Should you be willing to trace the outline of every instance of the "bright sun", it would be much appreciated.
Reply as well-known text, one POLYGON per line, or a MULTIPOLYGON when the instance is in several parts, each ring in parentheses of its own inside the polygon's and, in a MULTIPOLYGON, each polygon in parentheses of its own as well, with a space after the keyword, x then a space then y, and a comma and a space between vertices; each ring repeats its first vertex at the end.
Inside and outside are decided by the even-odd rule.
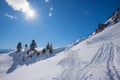
POLYGON ((34 10, 31 9, 27 11, 26 14, 26 18, 27 20, 35 18, 36 14, 34 10))

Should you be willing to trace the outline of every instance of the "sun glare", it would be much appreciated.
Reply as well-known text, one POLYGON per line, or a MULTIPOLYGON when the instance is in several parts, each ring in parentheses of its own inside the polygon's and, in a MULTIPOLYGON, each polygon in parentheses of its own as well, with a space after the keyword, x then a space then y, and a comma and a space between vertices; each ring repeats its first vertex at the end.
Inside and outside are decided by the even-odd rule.
POLYGON ((34 10, 30 9, 32 10, 28 10, 26 13, 26 18, 27 20, 35 18, 36 14, 34 10))

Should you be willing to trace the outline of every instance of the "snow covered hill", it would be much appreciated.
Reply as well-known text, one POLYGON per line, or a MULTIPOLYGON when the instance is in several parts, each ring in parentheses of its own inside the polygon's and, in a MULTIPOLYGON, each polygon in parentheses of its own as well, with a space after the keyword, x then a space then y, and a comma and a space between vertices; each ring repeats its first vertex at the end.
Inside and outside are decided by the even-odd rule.
POLYGON ((103 31, 102 32, 97 34, 97 35, 92 36, 92 37, 87 39, 76 45, 70 49, 68 51, 68 57, 67 57, 63 60, 60 61, 60 65, 65 68, 64 69, 63 72, 57 76, 56 80, 120 80, 120 66, 119 68, 120 62, 120 28, 120 22, 116 24, 107 28, 103 31))
POLYGON ((13 49, 0 49, 0 54, 5 53, 7 53, 13 51, 13 49))
POLYGON ((110 18, 108 21, 111 25, 99 33, 96 34, 88 38, 81 41, 82 40, 79 40, 72 45, 65 48, 61 48, 55 49, 54 50, 53 54, 50 54, 49 52, 45 54, 39 54, 41 55, 37 56, 37 53, 31 52, 32 57, 27 56, 27 52, 25 51, 19 52, 21 53, 11 52, 7 54, 0 54, 0 80, 120 80, 120 34, 120 22, 114 23, 113 19, 115 20, 114 18, 110 18), (23 61, 23 57, 25 57, 25 61, 23 61))

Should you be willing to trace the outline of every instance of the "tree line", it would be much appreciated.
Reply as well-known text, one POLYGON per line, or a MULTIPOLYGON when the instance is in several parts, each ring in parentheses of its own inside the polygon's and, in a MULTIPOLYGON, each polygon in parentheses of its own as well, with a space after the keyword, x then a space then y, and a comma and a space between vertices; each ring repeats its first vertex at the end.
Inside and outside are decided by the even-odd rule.
MULTIPOLYGON (((111 18, 113 22, 113 24, 115 24, 120 21, 120 8, 117 8, 116 12, 113 13, 112 16, 111 16, 107 19, 110 19, 111 18)), ((104 23, 101 24, 100 22, 95 30, 95 34, 96 34, 102 31, 110 25, 111 23, 109 21, 105 23, 104 23)), ((94 34, 91 33, 90 35, 92 36, 94 34)))
MULTIPOLYGON (((37 44, 35 40, 32 40, 32 41, 29 47, 27 46, 29 45, 25 44, 25 50, 27 50, 29 54, 29 50, 30 51, 38 52, 39 55, 39 52, 35 49, 37 48, 37 44)), ((52 43, 50 44, 48 43, 50 42, 48 42, 45 48, 42 49, 42 53, 46 53, 47 50, 49 53, 53 53, 52 43)), ((23 48, 22 45, 22 43, 20 41, 17 45, 17 52, 21 52, 23 48)))

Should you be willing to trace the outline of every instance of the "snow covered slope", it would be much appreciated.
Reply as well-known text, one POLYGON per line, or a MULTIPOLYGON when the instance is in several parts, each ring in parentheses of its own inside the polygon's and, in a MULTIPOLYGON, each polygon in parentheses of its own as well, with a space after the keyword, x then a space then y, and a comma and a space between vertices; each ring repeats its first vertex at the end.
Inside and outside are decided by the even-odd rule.
POLYGON ((0 80, 120 80, 120 66, 119 68, 120 62, 120 22, 119 22, 115 24, 109 27, 108 27, 101 32, 93 36, 86 39, 81 42, 76 43, 70 47, 55 49, 53 54, 48 53, 46 54, 41 54, 38 56, 37 57, 36 53, 31 52, 32 57, 30 57, 26 58, 26 61, 23 61, 23 56, 24 56, 28 53, 25 51, 19 53, 13 52, 12 52, 8 54, 0 54, 0 80))
MULTIPOLYGON (((72 53, 72 58, 75 57, 75 59, 70 59, 70 61, 67 57, 66 59, 68 59, 67 63, 65 65, 68 67, 66 69, 63 65, 63 64, 60 65, 64 67, 64 71, 58 76, 57 76, 56 80, 120 80, 120 66, 119 68, 120 62, 120 22, 116 24, 107 28, 103 31, 102 32, 97 34, 97 35, 92 36, 92 37, 87 39, 80 43, 70 49, 72 53), (72 63, 72 65, 68 66, 70 65, 68 63, 72 63), (77 55, 76 57, 74 56, 77 55), (78 57, 79 55, 79 59, 78 57)), ((64 59, 65 61, 61 61, 63 62, 65 62, 67 61, 64 59)))
POLYGON ((63 48, 59 48, 55 49, 54 50, 52 54, 47 51, 45 54, 40 53, 42 54, 37 55, 37 52, 29 52, 30 56, 31 57, 27 56, 27 51, 23 51, 18 53, 19 52, 14 51, 7 54, 0 54, 0 80, 17 80, 15 79, 20 80, 25 80, 27 79, 32 80, 36 79, 37 80, 43 79, 44 80, 48 79, 48 80, 53 78, 53 75, 56 75, 56 72, 60 72, 61 70, 61 66, 55 65, 60 61, 58 60, 65 57, 62 55, 56 54, 59 53, 65 50, 64 46, 63 48), (25 57, 27 57, 25 61, 23 61, 24 56, 25 57), (51 60, 46 60, 49 58, 51 60), (29 74, 29 78, 28 76, 29 74), (54 57, 55 56, 57 57, 54 57))

